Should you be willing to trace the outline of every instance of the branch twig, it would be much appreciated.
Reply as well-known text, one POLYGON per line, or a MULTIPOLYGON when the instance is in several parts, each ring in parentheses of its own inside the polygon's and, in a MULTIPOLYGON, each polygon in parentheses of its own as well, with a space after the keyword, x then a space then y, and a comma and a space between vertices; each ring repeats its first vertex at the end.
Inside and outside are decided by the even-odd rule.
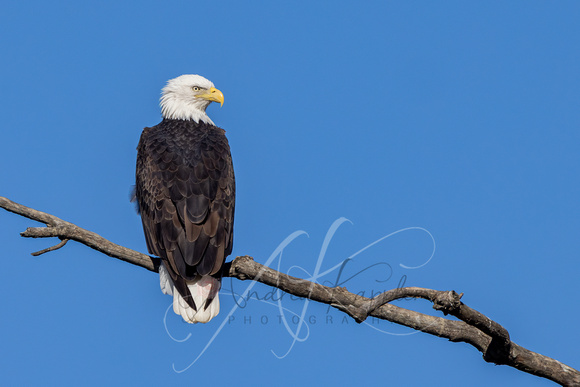
MULTIPOLYGON (((497 364, 504 364, 534 375, 546 378, 562 385, 575 386, 580 385, 580 372, 554 359, 528 350, 512 342, 506 329, 494 321, 460 301, 463 294, 458 294, 454 291, 443 291, 414 287, 392 289, 370 299, 348 292, 345 288, 339 287, 332 288, 284 274, 258 263, 248 256, 241 256, 226 264, 223 276, 234 277, 240 280, 254 280, 279 289, 296 296, 327 304, 347 314, 360 323, 370 316, 386 320, 456 342, 464 342, 473 346, 482 353, 485 361, 497 364), (454 321, 428 315, 395 306, 388 303, 394 300, 408 297, 419 298, 431 301, 434 309, 453 315, 462 321, 454 321)), ((32 254, 37 255, 58 249, 64 246, 68 240, 75 240, 105 254, 154 272, 158 272, 160 260, 113 243, 98 235, 54 216, 16 203, 6 198, 0 197, 0 208, 43 223, 48 227, 29 228, 20 235, 24 237, 40 238, 57 237, 61 239, 61 243, 32 254)))
POLYGON ((65 238, 58 243, 58 244, 44 249, 36 252, 31 253, 31 255, 35 256, 39 256, 45 253, 52 251, 54 251, 66 245, 66 243, 70 240, 65 238))

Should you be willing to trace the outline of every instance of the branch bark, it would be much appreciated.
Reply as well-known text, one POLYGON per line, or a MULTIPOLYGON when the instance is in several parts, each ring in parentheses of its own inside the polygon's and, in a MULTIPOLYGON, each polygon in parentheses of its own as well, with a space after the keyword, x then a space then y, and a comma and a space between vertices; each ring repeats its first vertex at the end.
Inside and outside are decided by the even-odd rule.
MULTIPOLYGON (((370 316, 389 321, 456 342, 464 342, 471 345, 481 352, 485 361, 501 365, 507 365, 528 373, 551 380, 565 386, 580 386, 580 372, 554 359, 528 350, 511 341, 507 330, 499 324, 461 302, 462 294, 458 294, 454 291, 441 291, 416 287, 399 288, 390 290, 370 299, 351 293, 342 287, 329 287, 281 273, 258 263, 248 256, 240 256, 225 265, 224 276, 245 280, 257 281, 296 296, 327 304, 347 314, 360 323, 370 316), (456 321, 424 314, 392 305, 388 302, 408 297, 425 299, 433 303, 433 308, 456 317, 461 321, 456 321)), ((86 230, 52 215, 19 204, 0 196, 0 208, 45 224, 47 227, 31 227, 22 232, 20 236, 35 238, 57 237, 62 241, 56 245, 32 254, 39 255, 63 247, 69 239, 77 241, 107 255, 144 268, 153 272, 158 272, 160 259, 127 248, 113 243, 93 232, 86 230)))

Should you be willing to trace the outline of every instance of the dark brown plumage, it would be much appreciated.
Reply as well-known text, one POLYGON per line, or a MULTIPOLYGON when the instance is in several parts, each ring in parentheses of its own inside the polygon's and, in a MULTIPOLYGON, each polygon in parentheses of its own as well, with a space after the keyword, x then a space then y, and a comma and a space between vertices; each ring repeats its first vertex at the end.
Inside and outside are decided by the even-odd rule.
POLYGON ((211 300, 207 300, 206 305, 196 305, 185 282, 208 275, 221 279, 221 269, 225 259, 232 252, 235 197, 235 179, 229 145, 224 130, 211 124, 179 119, 164 119, 160 124, 143 130, 138 147, 135 195, 141 216, 148 249, 150 253, 162 258, 176 288, 187 303, 195 310, 207 307, 211 300))

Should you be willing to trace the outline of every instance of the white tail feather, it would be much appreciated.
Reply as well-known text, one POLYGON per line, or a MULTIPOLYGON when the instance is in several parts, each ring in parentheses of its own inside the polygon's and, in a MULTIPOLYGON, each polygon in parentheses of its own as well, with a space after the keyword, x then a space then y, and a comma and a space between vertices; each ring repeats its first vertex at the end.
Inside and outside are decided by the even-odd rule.
POLYGON ((203 276, 198 280, 186 282, 198 310, 197 312, 192 308, 187 303, 179 293, 175 287, 163 263, 160 266, 160 283, 161 289, 164 294, 173 295, 173 309, 175 313, 181 316, 187 323, 207 323, 219 313, 219 301, 218 294, 221 284, 218 280, 210 276, 203 276), (205 305, 207 298, 214 298, 208 307, 204 310, 205 305))
POLYGON ((173 284, 168 272, 163 262, 160 266, 159 268, 160 280, 160 286, 163 293, 169 295, 173 295, 173 284))

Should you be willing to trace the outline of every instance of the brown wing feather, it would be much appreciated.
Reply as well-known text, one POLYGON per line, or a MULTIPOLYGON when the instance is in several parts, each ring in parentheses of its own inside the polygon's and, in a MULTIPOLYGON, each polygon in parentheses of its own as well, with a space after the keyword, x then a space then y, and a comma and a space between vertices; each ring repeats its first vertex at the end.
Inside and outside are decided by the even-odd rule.
POLYGON ((225 259, 232 252, 235 193, 235 181, 229 146, 223 130, 212 125, 176 120, 165 120, 158 125, 143 131, 138 148, 135 194, 141 214, 147 245, 150 253, 161 257, 167 264, 168 270, 179 292, 190 305, 196 309, 184 279, 191 280, 200 275, 221 275, 220 271, 225 259))

